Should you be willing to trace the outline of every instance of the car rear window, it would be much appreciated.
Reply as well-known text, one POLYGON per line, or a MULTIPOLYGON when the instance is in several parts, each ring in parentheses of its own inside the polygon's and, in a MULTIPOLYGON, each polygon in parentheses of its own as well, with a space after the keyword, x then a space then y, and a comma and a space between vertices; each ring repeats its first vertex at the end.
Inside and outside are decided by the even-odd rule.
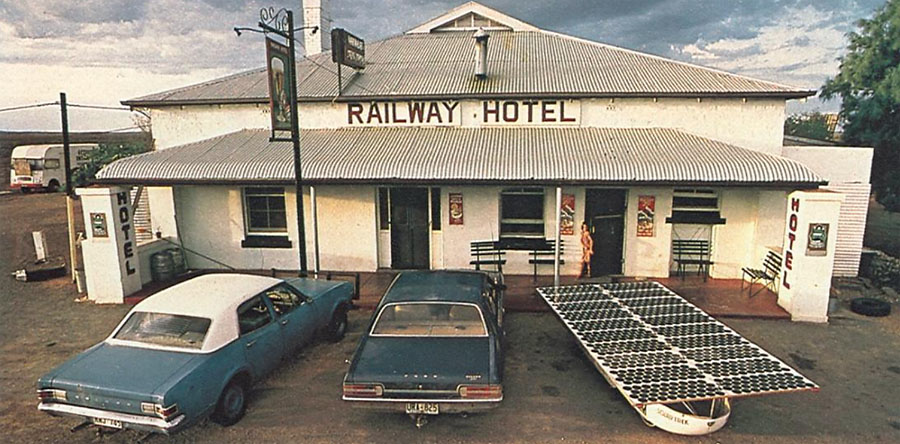
POLYGON ((144 312, 134 312, 113 338, 117 339, 163 346, 197 349, 201 348, 212 320, 205 318, 171 314, 144 312))
POLYGON ((386 305, 379 314, 371 333, 372 336, 451 336, 455 337, 478 336, 486 336, 486 329, 480 309, 476 305, 447 303, 397 303, 386 305))

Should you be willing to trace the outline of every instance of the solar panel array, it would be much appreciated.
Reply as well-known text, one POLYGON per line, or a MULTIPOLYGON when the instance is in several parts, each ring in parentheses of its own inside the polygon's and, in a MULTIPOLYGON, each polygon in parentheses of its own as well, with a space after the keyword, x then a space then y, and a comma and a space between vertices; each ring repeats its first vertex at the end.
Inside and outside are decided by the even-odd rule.
POLYGON ((538 292, 575 336, 597 367, 633 406, 657 403, 669 403, 818 389, 817 385, 778 359, 721 323, 661 284, 649 281, 605 284, 583 284, 568 286, 538 288, 538 292))

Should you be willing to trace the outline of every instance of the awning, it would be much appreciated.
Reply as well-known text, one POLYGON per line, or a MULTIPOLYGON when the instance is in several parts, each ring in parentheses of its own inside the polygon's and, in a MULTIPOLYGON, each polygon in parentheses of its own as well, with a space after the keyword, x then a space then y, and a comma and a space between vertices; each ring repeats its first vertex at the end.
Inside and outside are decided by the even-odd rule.
MULTIPOLYGON (((303 180, 308 183, 514 183, 540 184, 604 184, 747 185, 817 187, 823 179, 798 162, 670 129, 552 128, 494 128, 405 127, 397 128, 320 129, 301 131, 302 170, 303 180)), ((289 142, 270 142, 268 129, 250 129, 118 160, 101 170, 97 176, 99 182, 156 185, 204 183, 213 184, 292 183, 294 179, 292 146, 289 142)))

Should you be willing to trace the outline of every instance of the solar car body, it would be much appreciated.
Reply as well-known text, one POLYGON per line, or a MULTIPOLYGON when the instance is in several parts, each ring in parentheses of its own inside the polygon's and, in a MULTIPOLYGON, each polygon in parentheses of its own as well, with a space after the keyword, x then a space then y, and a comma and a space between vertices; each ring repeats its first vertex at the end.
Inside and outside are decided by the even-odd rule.
POLYGON ((444 413, 469 413, 497 407, 503 398, 503 315, 502 302, 504 286, 500 274, 469 270, 463 271, 413 271, 399 274, 385 294, 376 309, 370 326, 363 334, 343 383, 343 399, 359 407, 402 412, 417 418, 444 413))
POLYGON ((76 417, 89 424, 110 428, 124 428, 171 434, 209 416, 223 425, 233 424, 243 416, 247 392, 252 384, 263 377, 320 331, 326 331, 335 339, 342 337, 346 329, 346 313, 354 290, 348 282, 305 279, 283 279, 237 274, 211 274, 197 277, 159 292, 136 305, 107 339, 57 367, 38 380, 39 410, 55 416, 76 417))

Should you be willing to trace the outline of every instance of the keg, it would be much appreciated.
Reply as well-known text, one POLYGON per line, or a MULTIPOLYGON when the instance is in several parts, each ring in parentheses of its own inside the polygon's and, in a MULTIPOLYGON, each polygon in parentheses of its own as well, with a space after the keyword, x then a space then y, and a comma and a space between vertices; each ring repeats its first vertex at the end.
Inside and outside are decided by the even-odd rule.
POLYGON ((180 248, 172 248, 167 250, 171 256, 174 266, 174 271, 175 275, 180 275, 186 272, 186 264, 184 254, 180 248))
POLYGON ((171 254, 167 251, 161 251, 151 255, 151 275, 154 282, 165 282, 173 279, 175 275, 175 265, 171 254))

